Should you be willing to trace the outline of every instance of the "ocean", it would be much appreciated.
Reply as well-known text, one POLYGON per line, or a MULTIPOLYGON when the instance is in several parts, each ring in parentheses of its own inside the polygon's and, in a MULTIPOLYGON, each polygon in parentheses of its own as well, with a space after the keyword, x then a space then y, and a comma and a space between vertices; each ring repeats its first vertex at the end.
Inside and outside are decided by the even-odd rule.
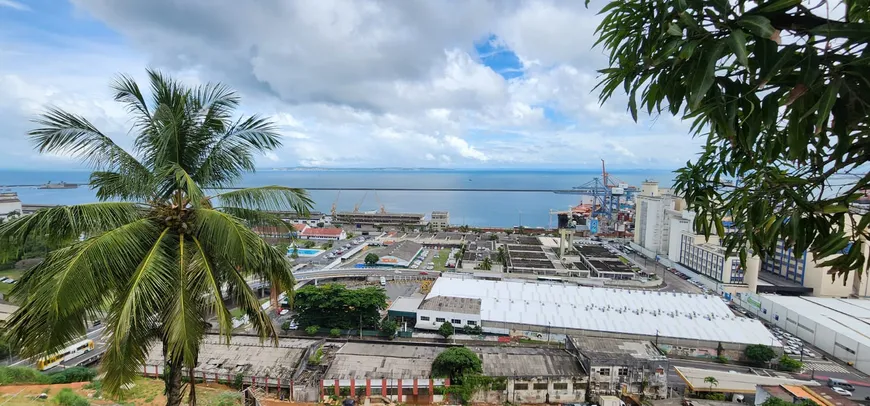
MULTIPOLYGON (((449 211, 451 224, 477 226, 510 227, 520 225, 527 227, 547 227, 551 225, 550 210, 564 210, 579 203, 581 196, 543 192, 402 191, 380 191, 375 193, 360 191, 330 191, 315 190, 309 192, 315 203, 315 210, 329 212, 334 201, 339 211, 350 211, 358 203, 361 210, 377 210, 382 204, 388 212, 428 213, 435 211, 449 211)), ((245 176, 238 186, 278 185, 305 188, 313 187, 330 188, 354 187, 369 188, 409 188, 548 189, 567 189, 584 184, 601 173, 592 171, 539 170, 357 170, 262 170, 245 176)), ((32 187, 4 187, 3 191, 16 191, 24 204, 76 204, 96 201, 94 191, 88 188, 49 190, 32 187)), ((87 183, 89 173, 81 171, 42 171, 0 170, 0 185, 43 184, 47 182, 87 183)), ((630 171, 613 171, 610 176, 628 184, 639 186, 646 179, 658 180, 661 187, 669 187, 673 181, 674 174, 670 171, 654 170, 634 170, 630 171)))

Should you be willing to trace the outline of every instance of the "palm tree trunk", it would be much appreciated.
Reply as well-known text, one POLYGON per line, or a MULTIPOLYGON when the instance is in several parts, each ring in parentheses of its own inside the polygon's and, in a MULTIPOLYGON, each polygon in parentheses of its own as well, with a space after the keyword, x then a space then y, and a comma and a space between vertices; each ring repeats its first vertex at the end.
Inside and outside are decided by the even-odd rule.
POLYGON ((165 377, 165 394, 167 401, 166 406, 178 406, 181 404, 183 395, 182 388, 182 369, 180 361, 167 361, 165 367, 164 373, 165 377))
POLYGON ((861 297, 860 287, 861 287, 863 276, 863 272, 856 270, 852 271, 853 276, 853 280, 851 292, 851 297, 856 298, 861 297))
POLYGON ((273 283, 271 288, 270 289, 270 303, 272 307, 273 310, 277 312, 280 311, 279 306, 278 299, 279 293, 280 295, 279 289, 275 289, 275 284, 273 283))
POLYGON ((195 388, 196 384, 195 379, 195 368, 189 368, 189 387, 188 406, 196 406, 196 395, 195 388))

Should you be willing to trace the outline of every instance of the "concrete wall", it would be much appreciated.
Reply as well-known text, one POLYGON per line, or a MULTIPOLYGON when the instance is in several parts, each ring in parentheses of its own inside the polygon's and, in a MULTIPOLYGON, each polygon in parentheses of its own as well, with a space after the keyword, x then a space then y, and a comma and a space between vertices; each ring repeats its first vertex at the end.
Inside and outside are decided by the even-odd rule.
POLYGON ((585 377, 544 377, 526 378, 518 377, 508 379, 506 391, 502 392, 489 391, 485 393, 479 393, 474 396, 473 401, 491 403, 499 403, 510 402, 515 404, 530 403, 541 404, 546 402, 553 403, 576 403, 585 401, 585 377))
POLYGON ((671 217, 669 220, 670 222, 670 232, 668 238, 668 244, 667 257, 672 260, 678 260, 680 252, 680 235, 684 232, 689 232, 692 228, 692 221, 680 217, 680 218, 671 217))
POLYGON ((668 363, 666 359, 657 366, 655 361, 651 361, 647 364, 630 366, 622 365, 605 365, 600 363, 590 366, 590 383, 592 392, 599 395, 614 394, 640 394, 640 382, 645 381, 649 384, 644 392, 648 395, 657 398, 665 398, 667 391, 667 375, 668 363), (627 375, 620 375, 620 370, 624 371, 627 375), (656 373, 660 365, 660 373, 656 373))
POLYGON ((438 318, 442 318, 452 323, 457 330, 467 325, 469 320, 473 321, 480 325, 481 321, 479 314, 474 314, 458 313, 419 309, 417 311, 417 322, 415 327, 419 329, 432 330, 438 330, 444 322, 442 321, 437 321, 438 318), (461 324, 453 323, 453 319, 461 320, 461 324), (423 320, 422 317, 428 317, 430 320, 423 320))

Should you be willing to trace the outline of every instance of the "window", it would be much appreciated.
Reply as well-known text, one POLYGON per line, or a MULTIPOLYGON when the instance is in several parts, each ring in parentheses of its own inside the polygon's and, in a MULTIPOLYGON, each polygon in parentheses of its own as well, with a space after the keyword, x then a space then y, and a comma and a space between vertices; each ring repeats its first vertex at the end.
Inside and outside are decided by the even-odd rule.
POLYGON ((528 384, 526 383, 515 383, 514 386, 514 390, 528 390, 528 384))
POLYGON ((618 371, 618 376, 628 376, 628 368, 619 368, 618 371))
POLYGON ((600 368, 598 372, 599 372, 599 375, 604 376, 609 376, 610 374, 610 368, 600 368))
POLYGON ((477 324, 476 321, 470 320, 468 322, 467 320, 467 325, 474 326, 478 325, 477 324))
POLYGON ((534 383, 533 385, 533 389, 536 390, 547 390, 548 388, 548 383, 544 382, 546 383, 534 383))
POLYGON ((438 322, 442 323, 446 321, 445 318, 437 317, 436 320, 436 322, 438 322))
POLYGON ((429 321, 430 319, 430 317, 426 316, 421 316, 420 319, 422 321, 429 321))
POLYGON ((556 390, 567 390, 568 388, 568 383, 554 383, 553 385, 553 389, 556 390))
POLYGON ((451 319, 451 323, 455 325, 460 325, 462 324, 461 320, 457 319, 451 319))

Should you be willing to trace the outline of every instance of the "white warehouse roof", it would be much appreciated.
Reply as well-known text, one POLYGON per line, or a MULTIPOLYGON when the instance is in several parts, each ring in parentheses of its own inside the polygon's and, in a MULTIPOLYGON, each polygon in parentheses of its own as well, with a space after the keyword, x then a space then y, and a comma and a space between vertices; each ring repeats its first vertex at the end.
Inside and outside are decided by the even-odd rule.
POLYGON ((427 297, 446 296, 481 299, 481 321, 498 323, 502 322, 573 329, 653 336, 657 334, 664 337, 729 342, 743 344, 762 344, 780 346, 778 340, 758 321, 735 316, 719 297, 693 294, 602 288, 514 281, 497 281, 441 277, 437 279, 427 297))
POLYGON ((786 308, 798 314, 802 319, 806 318, 835 332, 843 335, 866 346, 870 346, 870 306, 870 300, 862 299, 850 299, 764 295, 761 297, 786 308))

